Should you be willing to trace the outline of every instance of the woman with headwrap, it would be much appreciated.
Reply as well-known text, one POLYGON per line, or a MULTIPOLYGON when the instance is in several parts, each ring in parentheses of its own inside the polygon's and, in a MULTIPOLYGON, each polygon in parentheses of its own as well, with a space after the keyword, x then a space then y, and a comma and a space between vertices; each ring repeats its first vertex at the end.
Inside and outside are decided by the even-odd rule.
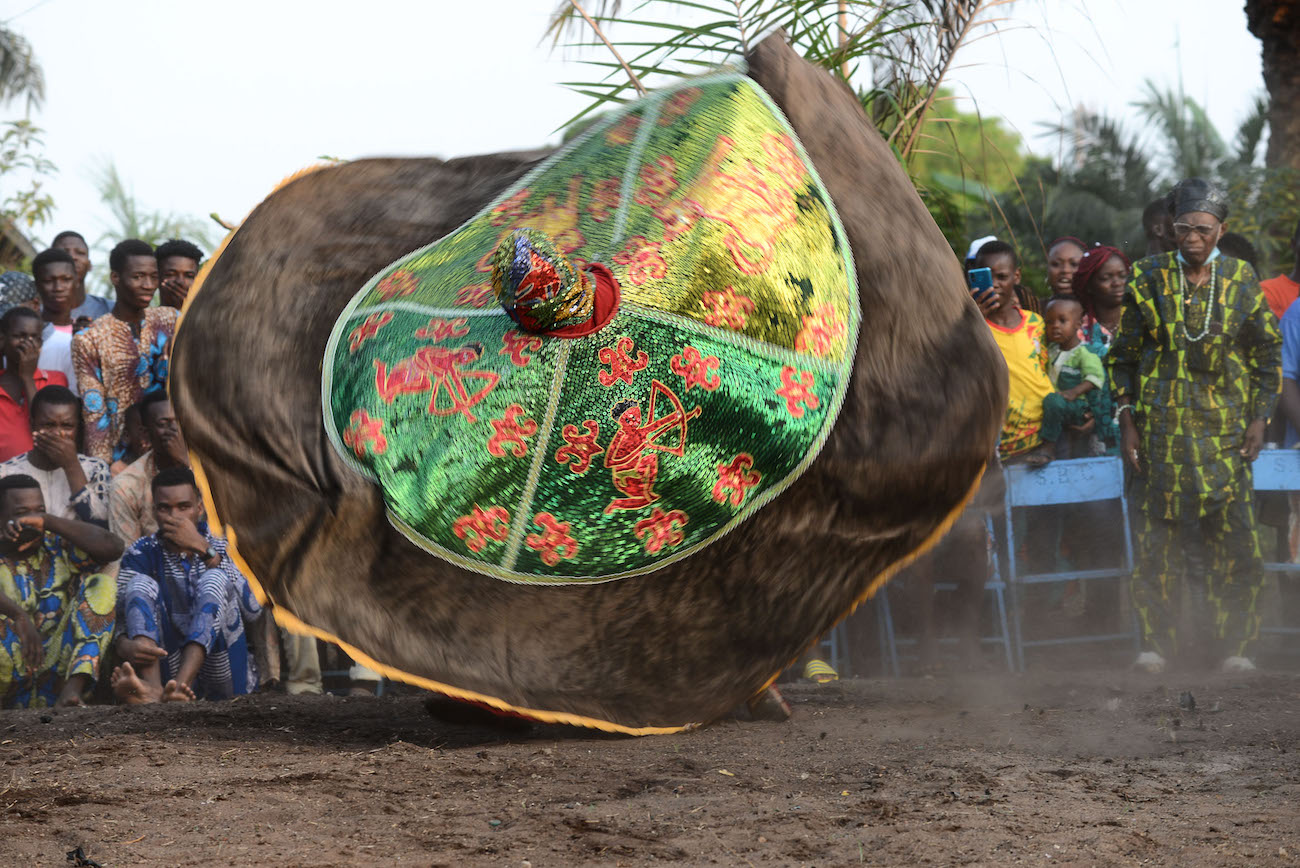
POLYGON ((1180 181, 1171 196, 1177 250, 1139 260, 1122 306, 1119 329, 1106 357, 1121 435, 1121 455, 1141 482, 1137 490, 1139 536, 1133 595, 1141 623, 1143 648, 1136 665, 1154 673, 1163 670, 1166 656, 1178 651, 1177 607, 1192 540, 1199 538, 1205 553, 1206 598, 1213 609, 1213 629, 1226 670, 1254 669, 1247 652, 1258 631, 1256 600, 1262 579, 1261 554, 1252 495, 1251 464, 1262 447, 1266 422, 1276 404, 1280 382, 1280 334, 1248 264, 1219 254, 1216 246, 1229 210, 1224 192, 1203 179, 1180 181))
POLYGON ((0 316, 15 306, 25 306, 39 312, 41 308, 38 292, 33 278, 27 273, 16 271, 8 271, 0 275, 0 316))

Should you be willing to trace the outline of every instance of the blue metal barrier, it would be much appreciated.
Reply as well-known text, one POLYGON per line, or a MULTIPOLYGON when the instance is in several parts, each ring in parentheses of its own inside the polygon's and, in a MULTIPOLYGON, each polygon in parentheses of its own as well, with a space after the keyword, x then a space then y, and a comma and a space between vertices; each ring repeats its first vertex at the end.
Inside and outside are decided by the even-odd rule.
MULTIPOLYGON (((1253 487, 1256 492, 1271 491, 1290 493, 1300 493, 1300 449, 1263 450, 1253 464, 1253 487)), ((1263 566, 1266 571, 1278 573, 1289 578, 1300 574, 1300 564, 1281 562, 1265 562, 1263 566)), ((1300 627, 1283 627, 1263 628, 1262 633, 1280 635, 1300 635, 1300 627)))
POLYGON ((1013 634, 1018 669, 1024 670, 1024 648, 1124 640, 1139 644, 1136 620, 1129 632, 1087 635, 1050 639, 1024 640, 1022 628, 1022 607, 1019 590, 1021 586, 1081 580, 1111 579, 1120 580, 1131 576, 1133 565, 1133 547, 1122 465, 1118 456, 1054 461, 1039 470, 1020 463, 1004 467, 1006 483, 1005 518, 1008 547, 1008 585, 1012 596, 1013 634), (1012 509, 1084 503, 1117 499, 1120 503, 1124 544, 1123 563, 1117 568, 1022 574, 1017 557, 1012 509))

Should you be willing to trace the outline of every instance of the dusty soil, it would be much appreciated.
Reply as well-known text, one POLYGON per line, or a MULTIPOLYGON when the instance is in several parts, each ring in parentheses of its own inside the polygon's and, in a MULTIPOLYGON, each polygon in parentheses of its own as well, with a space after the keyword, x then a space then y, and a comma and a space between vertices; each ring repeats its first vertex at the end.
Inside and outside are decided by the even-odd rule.
POLYGON ((362 698, 256 696, 229 703, 147 708, 99 707, 62 712, 11 712, 0 715, 0 866, 57 866, 76 846, 107 868, 125 865, 237 866, 682 864, 789 865, 1054 863, 1204 865, 1288 864, 1300 851, 1300 674, 1190 675, 1152 677, 1099 671, 905 680, 853 680, 787 689, 797 715, 786 725, 727 721, 687 735, 631 739, 544 726, 516 734, 430 720, 418 694, 362 698))

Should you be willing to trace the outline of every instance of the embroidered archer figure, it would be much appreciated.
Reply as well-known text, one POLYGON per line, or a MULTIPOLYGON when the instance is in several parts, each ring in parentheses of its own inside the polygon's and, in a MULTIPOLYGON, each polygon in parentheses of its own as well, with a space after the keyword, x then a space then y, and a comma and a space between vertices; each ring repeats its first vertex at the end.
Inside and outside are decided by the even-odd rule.
POLYGON ((383 361, 376 359, 376 388, 384 402, 390 404, 400 394, 431 392, 428 413, 437 416, 448 416, 460 412, 471 424, 478 419, 470 410, 487 396, 498 383, 500 375, 491 371, 462 369, 480 358, 483 352, 481 344, 471 343, 454 349, 435 346, 423 346, 411 356, 396 363, 389 370, 383 361), (470 393, 465 381, 475 379, 484 381, 477 391, 470 393))
POLYGON ((635 401, 621 401, 610 411, 618 426, 605 452, 604 465, 610 469, 613 486, 624 496, 611 501, 603 510, 606 515, 618 510, 640 510, 661 498, 653 489, 658 470, 658 452, 682 457, 686 443, 688 422, 701 414, 699 405, 687 413, 676 394, 662 382, 653 379, 644 422, 640 404, 635 401), (656 416, 656 398, 661 395, 673 408, 662 416, 656 416), (671 443, 659 442, 664 438, 675 434, 675 441, 671 443))

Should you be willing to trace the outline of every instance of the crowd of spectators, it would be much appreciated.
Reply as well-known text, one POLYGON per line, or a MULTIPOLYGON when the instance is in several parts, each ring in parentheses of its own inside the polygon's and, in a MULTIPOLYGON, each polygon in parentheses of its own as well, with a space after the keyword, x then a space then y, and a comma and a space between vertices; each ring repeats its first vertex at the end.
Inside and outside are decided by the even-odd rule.
MULTIPOLYGON (((112 299, 92 294, 85 283, 92 264, 84 236, 67 230, 33 258, 30 275, 12 271, 0 276, 0 347, 5 361, 0 377, 0 700, 5 708, 77 705, 95 699, 137 703, 228 698, 279 682, 294 693, 321 692, 321 669, 316 641, 279 634, 226 549, 225 541, 209 529, 187 449, 166 390, 169 354, 180 310, 199 273, 204 253, 193 243, 174 239, 156 247, 135 239, 121 241, 108 257, 112 299), (281 645, 289 668, 281 680, 281 645)), ((380 676, 362 667, 352 666, 353 690, 372 691, 380 676)))

